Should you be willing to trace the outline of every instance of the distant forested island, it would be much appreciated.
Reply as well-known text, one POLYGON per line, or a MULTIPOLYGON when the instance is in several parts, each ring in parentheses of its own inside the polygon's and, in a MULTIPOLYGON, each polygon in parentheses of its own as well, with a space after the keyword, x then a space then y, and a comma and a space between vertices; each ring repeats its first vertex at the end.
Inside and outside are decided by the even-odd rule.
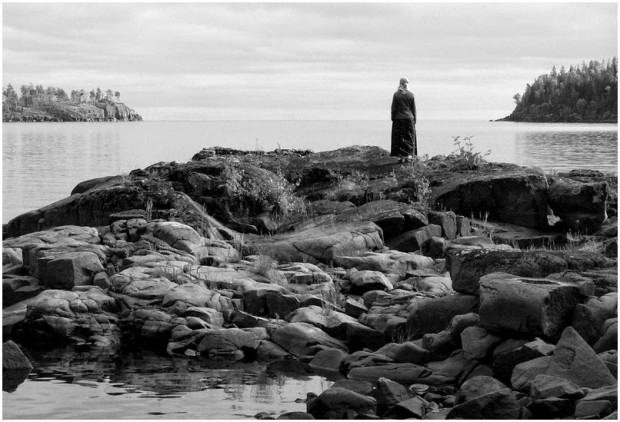
POLYGON ((46 121, 69 122, 135 121, 142 121, 141 116, 132 109, 120 102, 120 92, 108 89, 104 92, 99 88, 94 89, 87 93, 85 90, 73 90, 69 95, 61 88, 26 85, 20 87, 20 96, 10 83, 3 89, 2 106, 2 112, 3 122, 41 122, 46 121))
POLYGON ((606 62, 591 61, 587 65, 584 61, 581 66, 572 66, 567 70, 563 65, 558 73, 555 65, 549 75, 539 75, 532 85, 528 84, 523 95, 518 93, 514 95, 516 106, 513 112, 508 116, 499 120, 510 121, 533 122, 575 122, 598 123, 617 123, 618 98, 617 85, 617 56, 606 62))

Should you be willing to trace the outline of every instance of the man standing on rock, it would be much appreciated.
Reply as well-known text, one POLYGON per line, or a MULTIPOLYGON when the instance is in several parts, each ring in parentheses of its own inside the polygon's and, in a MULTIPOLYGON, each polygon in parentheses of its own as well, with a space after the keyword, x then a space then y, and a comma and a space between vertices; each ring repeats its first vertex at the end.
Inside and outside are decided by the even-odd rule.
POLYGON ((413 93, 407 89, 409 82, 407 78, 402 77, 398 89, 394 94, 391 109, 392 130, 391 135, 391 156, 395 156, 399 157, 399 162, 412 161, 413 156, 417 156, 417 141, 415 132, 416 116, 416 112, 415 99, 413 93))

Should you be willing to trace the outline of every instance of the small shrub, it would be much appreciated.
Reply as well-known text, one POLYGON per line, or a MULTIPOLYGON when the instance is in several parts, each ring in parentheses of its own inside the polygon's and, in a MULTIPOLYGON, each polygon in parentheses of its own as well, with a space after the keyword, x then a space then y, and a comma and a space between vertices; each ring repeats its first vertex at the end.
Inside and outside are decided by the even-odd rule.
POLYGON ((453 142, 456 149, 447 157, 452 163, 452 165, 460 169, 471 170, 475 169, 482 164, 486 162, 484 158, 491 154, 491 150, 488 150, 484 153, 474 151, 474 147, 471 140, 474 136, 464 137, 462 142, 460 136, 455 136, 453 142))

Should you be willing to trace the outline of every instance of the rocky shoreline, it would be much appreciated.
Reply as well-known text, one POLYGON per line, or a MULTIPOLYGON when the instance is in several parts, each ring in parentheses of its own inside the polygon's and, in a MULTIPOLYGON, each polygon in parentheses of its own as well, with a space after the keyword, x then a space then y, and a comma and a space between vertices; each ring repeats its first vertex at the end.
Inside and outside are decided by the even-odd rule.
MULTIPOLYGON (((384 150, 374 147, 352 147, 326 152, 278 150, 266 154, 219 148, 203 149, 187 163, 163 162, 122 175, 81 182, 66 199, 16 217, 3 227, 3 338, 22 345, 54 344, 114 354, 127 345, 158 350, 189 359, 261 361, 297 360, 319 374, 338 374, 342 379, 319 395, 308 395, 307 411, 276 415, 282 419, 346 419, 351 418, 480 419, 617 418, 617 178, 590 170, 548 176, 540 170, 452 155, 401 165, 384 150)), ((9 371, 12 362, 4 362, 4 374, 27 374, 29 369, 9 371)), ((19 375, 10 378, 19 386, 19 375)))

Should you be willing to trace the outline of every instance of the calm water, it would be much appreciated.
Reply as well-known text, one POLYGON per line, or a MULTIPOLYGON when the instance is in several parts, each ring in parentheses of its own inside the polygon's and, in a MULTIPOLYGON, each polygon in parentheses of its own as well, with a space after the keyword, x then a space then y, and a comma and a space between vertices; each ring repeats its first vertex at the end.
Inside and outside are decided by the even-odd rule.
POLYGON ((120 357, 96 356, 86 353, 79 354, 65 349, 51 352, 27 353, 34 367, 27 379, 12 392, 3 391, 2 403, 4 419, 248 419, 260 412, 267 412, 275 418, 285 412, 306 410, 306 404, 295 400, 305 400, 307 392, 321 393, 334 383, 307 371, 304 366, 294 361, 284 361, 272 363, 235 363, 159 356, 151 352, 127 353, 120 357))
MULTIPOLYGON (((390 143, 390 121, 195 121, 189 122, 77 123, 11 123, 2 125, 3 155, 3 223, 20 214, 41 207, 68 196, 75 185, 90 178, 127 173, 136 168, 143 168, 160 161, 187 161, 205 146, 225 146, 240 149, 259 149, 270 151, 279 147, 324 151, 352 145, 376 145, 389 150, 390 143)), ((577 124, 537 124, 459 120, 431 120, 418 122, 419 154, 432 156, 454 152, 453 138, 473 136, 474 150, 480 152, 491 150, 488 160, 540 167, 546 170, 564 170, 584 167, 616 172, 618 148, 616 124, 581 125, 577 124)))

